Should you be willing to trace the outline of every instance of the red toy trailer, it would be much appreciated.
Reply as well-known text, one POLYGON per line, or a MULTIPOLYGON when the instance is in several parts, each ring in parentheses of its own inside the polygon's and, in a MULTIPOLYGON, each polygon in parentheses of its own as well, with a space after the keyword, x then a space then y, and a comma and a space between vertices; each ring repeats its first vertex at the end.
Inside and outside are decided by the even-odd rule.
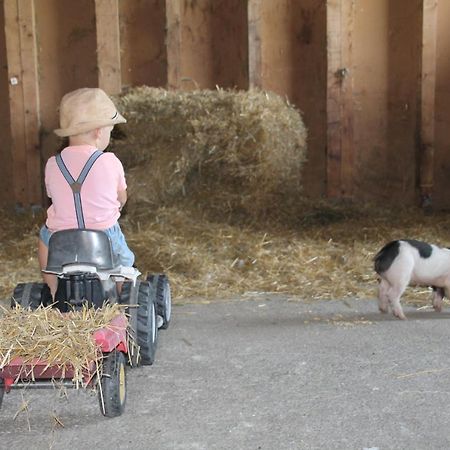
MULTIPOLYGON (((128 350, 127 338, 128 318, 123 314, 118 314, 107 326, 95 332, 93 338, 101 354, 96 362, 92 360, 83 374, 82 386, 98 387, 98 394, 101 411, 106 417, 114 417, 120 415, 124 410, 126 399, 126 366, 128 350)), ((15 358, 0 371, 0 404, 4 394, 14 388, 53 388, 60 385, 73 388, 77 387, 77 383, 73 381, 75 374, 74 368, 70 366, 61 367, 61 365, 55 364, 49 365, 47 361, 35 359, 25 364, 22 358, 15 358)))

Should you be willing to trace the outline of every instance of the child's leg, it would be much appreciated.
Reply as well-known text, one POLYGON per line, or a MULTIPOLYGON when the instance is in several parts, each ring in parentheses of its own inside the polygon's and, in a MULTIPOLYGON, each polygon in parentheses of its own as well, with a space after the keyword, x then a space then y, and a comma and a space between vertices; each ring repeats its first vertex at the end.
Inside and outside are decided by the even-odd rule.
MULTIPOLYGON (((124 236, 119 224, 117 223, 108 229, 104 230, 108 236, 110 240, 112 247, 113 254, 116 259, 116 263, 121 265, 125 267, 132 267, 134 263, 135 257, 133 252, 129 248, 127 244, 124 236)), ((117 281, 116 284, 118 294, 120 295, 122 290, 123 281, 117 281)))
POLYGON ((121 265, 125 267, 132 267, 134 263, 135 259, 135 255, 129 248, 126 242, 125 237, 122 232, 119 224, 117 223, 109 229, 104 230, 110 240, 112 247, 113 254, 116 259, 116 263, 121 265))
MULTIPOLYGON (((48 256, 48 248, 40 238, 38 241, 38 258, 41 271, 46 268, 47 264, 48 256)), ((54 298, 56 293, 57 287, 57 279, 56 275, 41 272, 44 282, 49 286, 52 297, 54 298)))

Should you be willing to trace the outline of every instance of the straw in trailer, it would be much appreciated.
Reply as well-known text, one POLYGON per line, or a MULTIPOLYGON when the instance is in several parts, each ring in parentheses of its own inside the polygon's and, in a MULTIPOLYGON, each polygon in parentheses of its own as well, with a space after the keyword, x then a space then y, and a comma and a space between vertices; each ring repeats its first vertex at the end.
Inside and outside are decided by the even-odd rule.
POLYGON ((34 310, 25 310, 20 306, 10 309, 3 308, 0 320, 0 372, 13 362, 20 360, 21 367, 18 376, 34 382, 36 373, 35 369, 38 362, 40 366, 38 376, 45 372, 51 366, 56 366, 55 375, 60 374, 63 379, 67 373, 73 374, 71 380, 76 387, 86 387, 87 382, 92 381, 85 375, 97 368, 102 357, 101 346, 93 337, 96 332, 106 327, 117 332, 111 324, 113 319, 124 311, 119 305, 108 305, 101 309, 84 308, 79 311, 74 311, 64 314, 58 310, 51 307, 39 307, 34 310))

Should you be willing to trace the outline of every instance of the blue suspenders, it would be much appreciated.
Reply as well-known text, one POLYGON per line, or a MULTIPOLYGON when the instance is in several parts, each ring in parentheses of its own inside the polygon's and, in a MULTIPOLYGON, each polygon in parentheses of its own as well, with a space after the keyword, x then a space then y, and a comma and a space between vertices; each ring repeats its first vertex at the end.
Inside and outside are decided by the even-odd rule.
POLYGON ((81 197, 81 187, 93 165, 96 161, 103 153, 97 149, 88 159, 85 165, 80 173, 79 177, 75 181, 65 165, 60 153, 56 155, 56 162, 64 177, 72 189, 78 226, 79 229, 84 229, 85 227, 84 217, 82 208, 81 197))

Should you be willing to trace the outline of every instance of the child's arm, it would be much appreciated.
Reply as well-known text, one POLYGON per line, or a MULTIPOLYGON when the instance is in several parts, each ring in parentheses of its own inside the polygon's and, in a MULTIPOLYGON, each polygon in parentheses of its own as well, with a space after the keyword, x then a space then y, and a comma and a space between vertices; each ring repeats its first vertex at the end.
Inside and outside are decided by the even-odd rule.
POLYGON ((118 209, 122 210, 122 209, 125 204, 127 200, 127 191, 125 190, 121 191, 118 191, 118 200, 120 204, 120 208, 118 209))

